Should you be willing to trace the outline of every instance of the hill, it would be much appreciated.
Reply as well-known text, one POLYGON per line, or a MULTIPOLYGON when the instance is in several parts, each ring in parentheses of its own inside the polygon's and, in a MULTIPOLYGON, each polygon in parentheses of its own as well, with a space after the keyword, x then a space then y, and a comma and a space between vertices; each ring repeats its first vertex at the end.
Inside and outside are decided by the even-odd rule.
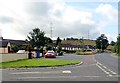
POLYGON ((77 45, 90 45, 95 46, 96 45, 95 40, 83 39, 85 40, 62 40, 62 44, 66 44, 77 45), (82 44, 82 42, 83 42, 83 43, 82 44))

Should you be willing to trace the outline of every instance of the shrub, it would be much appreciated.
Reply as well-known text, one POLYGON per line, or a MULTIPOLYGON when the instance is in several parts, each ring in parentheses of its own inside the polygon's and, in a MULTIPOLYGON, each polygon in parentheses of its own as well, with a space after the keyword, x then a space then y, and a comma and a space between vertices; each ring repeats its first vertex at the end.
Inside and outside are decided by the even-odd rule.
POLYGON ((86 52, 76 51, 76 54, 79 55, 89 55, 96 54, 96 52, 91 52, 93 51, 89 52, 91 51, 87 52, 86 50, 86 52))

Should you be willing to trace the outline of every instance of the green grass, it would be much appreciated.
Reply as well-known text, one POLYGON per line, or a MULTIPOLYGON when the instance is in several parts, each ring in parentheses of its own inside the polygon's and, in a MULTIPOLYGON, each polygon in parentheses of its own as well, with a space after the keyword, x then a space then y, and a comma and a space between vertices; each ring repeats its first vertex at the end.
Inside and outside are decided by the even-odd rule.
POLYGON ((119 54, 115 53, 111 54, 114 56, 116 56, 120 57, 120 52, 119 54))
POLYGON ((119 54, 115 54, 115 56, 119 56, 120 58, 120 52, 119 54))
POLYGON ((59 66, 72 65, 80 63, 80 61, 76 60, 62 60, 48 59, 29 59, 25 60, 20 60, 16 61, 6 62, 0 63, 0 68, 25 68, 38 67, 50 67, 59 66))

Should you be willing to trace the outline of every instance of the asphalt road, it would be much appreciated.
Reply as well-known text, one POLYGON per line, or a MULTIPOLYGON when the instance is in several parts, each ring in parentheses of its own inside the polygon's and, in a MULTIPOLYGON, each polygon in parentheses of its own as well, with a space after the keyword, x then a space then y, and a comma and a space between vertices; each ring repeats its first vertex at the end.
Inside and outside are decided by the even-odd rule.
MULTIPOLYGON (((59 56, 55 59, 61 59, 74 60, 78 60, 83 61, 83 64, 79 65, 75 65, 60 67, 55 67, 31 68, 12 69, 3 69, 2 72, 2 81, 118 81, 118 76, 119 78, 118 71, 118 58, 113 56, 112 57, 110 53, 101 53, 103 54, 87 55, 81 55, 69 54, 65 54, 65 56, 59 56)), ((46 58, 41 58, 44 59, 46 58)))

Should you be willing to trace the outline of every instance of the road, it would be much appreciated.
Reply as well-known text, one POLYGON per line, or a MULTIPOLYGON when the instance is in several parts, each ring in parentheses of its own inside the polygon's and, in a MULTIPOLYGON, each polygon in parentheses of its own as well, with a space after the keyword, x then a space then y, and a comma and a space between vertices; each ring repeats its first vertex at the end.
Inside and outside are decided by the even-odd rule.
MULTIPOLYGON (((102 54, 88 55, 80 55, 70 54, 66 54, 63 56, 59 56, 55 59, 61 59, 61 60, 65 59, 70 60, 79 60, 83 62, 83 64, 74 65, 61 67, 53 67, 31 68, 7 69, 3 69, 2 72, 2 80, 5 81, 118 81, 118 76, 119 78, 118 71, 118 59, 120 58, 112 56, 110 53, 100 53, 102 54)), ((42 59, 44 59, 43 57, 42 59)))

